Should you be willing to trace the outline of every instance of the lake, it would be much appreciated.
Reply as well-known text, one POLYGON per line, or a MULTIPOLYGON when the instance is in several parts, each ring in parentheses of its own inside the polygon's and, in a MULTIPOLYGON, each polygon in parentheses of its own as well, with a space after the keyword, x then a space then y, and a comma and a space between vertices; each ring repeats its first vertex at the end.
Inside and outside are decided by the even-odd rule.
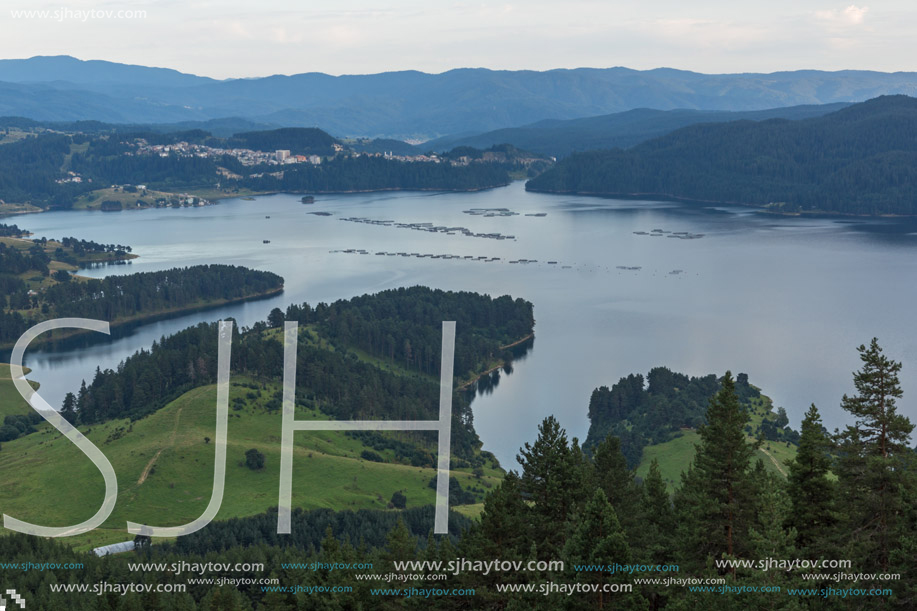
POLYGON ((278 297, 220 308, 117 331, 113 337, 79 341, 62 348, 36 348, 27 353, 26 363, 42 386, 41 394, 55 407, 99 366, 108 368, 162 336, 200 321, 232 316, 243 326, 265 319, 270 309, 294 302, 326 302, 394 287, 415 285, 523 297, 535 304, 536 337, 533 349, 494 390, 473 400, 475 427, 487 448, 509 469, 521 444, 534 439, 541 419, 554 413, 571 436, 586 437, 588 397, 594 388, 659 365, 693 375, 747 372, 751 381, 787 410, 794 429, 813 401, 831 430, 846 421, 839 406, 842 394, 854 392, 851 373, 861 365, 855 347, 877 336, 889 357, 903 361, 901 412, 917 420, 917 336, 910 326, 917 295, 917 221, 773 217, 745 208, 532 194, 519 181, 509 187, 476 193, 393 193, 320 196, 314 205, 301 205, 300 196, 279 195, 227 200, 210 207, 119 212, 55 212, 17 217, 12 221, 38 235, 130 244, 140 257, 131 264, 86 270, 93 277, 205 263, 229 263, 276 272, 285 278, 285 292, 278 297), (376 252, 456 255, 454 259, 391 255, 376 252), (429 230, 423 223, 454 229, 450 232, 429 230), (341 252, 364 249, 368 254, 341 252))

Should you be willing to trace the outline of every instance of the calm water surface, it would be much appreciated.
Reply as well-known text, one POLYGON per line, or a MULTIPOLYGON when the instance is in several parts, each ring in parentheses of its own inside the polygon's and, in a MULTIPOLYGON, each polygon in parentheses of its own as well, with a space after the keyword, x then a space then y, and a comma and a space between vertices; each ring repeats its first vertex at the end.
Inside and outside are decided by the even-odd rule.
POLYGON ((517 182, 510 187, 474 194, 367 194, 318 197, 314 205, 302 205, 298 196, 280 195, 224 201, 215 207, 108 213, 57 212, 18 217, 16 223, 42 237, 70 236, 131 245, 140 257, 131 264, 84 271, 94 277, 205 263, 229 263, 277 272, 286 278, 285 292, 279 297, 216 309, 128 329, 64 348, 29 350, 26 361, 47 400, 55 406, 98 366, 107 368, 162 336, 200 321, 232 316, 243 326, 265 319, 270 309, 291 303, 329 301, 394 287, 416 285, 522 297, 535 303, 536 339, 534 348, 494 390, 473 402, 475 425, 486 446, 509 468, 520 446, 536 436, 539 422, 554 413, 571 436, 586 437, 588 396, 596 386, 613 384, 622 376, 661 365, 693 375, 742 371, 788 412, 795 429, 809 403, 816 402, 829 429, 844 424, 840 396, 853 392, 851 372, 860 367, 855 347, 876 335, 889 356, 904 362, 902 412, 917 421, 917 336, 911 323, 917 294, 917 224, 911 222, 773 218, 746 209, 532 194, 517 182), (349 217, 467 228, 473 232, 512 235, 514 240, 497 240, 343 221, 349 217), (377 251, 501 257, 499 263, 374 255, 377 251), (519 215, 486 217, 462 212, 474 208, 507 208, 519 215), (704 235, 696 240, 634 234, 656 230, 704 235), (364 248, 368 255, 331 252, 364 248), (538 260, 529 264, 508 263, 520 259, 538 260), (327 217, 309 214, 318 211, 333 213, 327 217))

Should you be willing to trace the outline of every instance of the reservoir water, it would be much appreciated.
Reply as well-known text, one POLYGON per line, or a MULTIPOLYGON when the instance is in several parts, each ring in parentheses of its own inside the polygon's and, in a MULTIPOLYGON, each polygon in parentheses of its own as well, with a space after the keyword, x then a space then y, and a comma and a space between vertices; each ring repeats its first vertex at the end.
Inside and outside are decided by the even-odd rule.
POLYGON ((485 445, 510 469, 520 445, 535 438, 540 420, 554 413, 571 436, 586 437, 588 397, 594 388, 661 364, 692 375, 742 371, 788 412, 794 429, 810 403, 817 404, 829 429, 844 425, 840 396, 853 392, 851 373, 860 367, 856 347, 876 336, 888 355, 903 362, 901 411, 917 421, 917 333, 912 326, 917 286, 917 221, 772 217, 744 208, 532 194, 517 184, 480 193, 397 193, 320 196, 314 205, 301 205, 299 196, 279 195, 227 200, 210 207, 119 212, 55 212, 16 217, 17 225, 49 239, 72 236, 99 242, 129 244, 140 257, 128 265, 84 270, 91 277, 205 263, 229 263, 277 272, 286 279, 284 294, 270 299, 234 305, 139 326, 54 348, 34 348, 25 357, 44 398, 56 406, 98 367, 109 368, 152 341, 197 322, 232 316, 243 326, 265 319, 270 309, 294 302, 326 302, 394 287, 415 285, 523 297, 535 304, 536 338, 533 348, 493 392, 474 399, 475 426, 485 445), (398 226, 424 223, 455 229, 448 232, 398 226), (450 259, 375 253, 457 255, 450 259))

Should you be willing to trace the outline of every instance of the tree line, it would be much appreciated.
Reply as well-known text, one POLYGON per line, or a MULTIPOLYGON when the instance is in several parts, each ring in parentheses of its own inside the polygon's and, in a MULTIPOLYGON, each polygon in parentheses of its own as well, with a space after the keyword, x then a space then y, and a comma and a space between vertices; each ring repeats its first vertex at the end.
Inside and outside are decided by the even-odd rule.
MULTIPOLYGON (((535 323, 532 304, 520 298, 513 299, 508 296, 482 299, 480 295, 470 292, 448 292, 416 286, 389 290, 331 303, 319 320, 308 304, 292 305, 287 308, 285 319, 308 323, 319 322, 323 334, 333 341, 359 348, 373 355, 398 363, 407 369, 438 376, 441 364, 441 321, 455 321, 457 330, 455 349, 455 374, 460 377, 479 371, 495 359, 512 360, 512 352, 501 348, 531 334, 535 323)), ((279 321, 275 313, 272 320, 279 321)))
MULTIPOLYGON (((701 377, 692 377, 657 366, 645 377, 640 374, 631 374, 622 378, 610 388, 603 386, 595 389, 590 397, 589 410, 590 427, 584 445, 587 450, 593 448, 609 435, 618 437, 629 466, 633 469, 640 463, 644 446, 664 443, 677 435, 681 429, 696 429, 703 424, 708 400, 719 390, 720 382, 714 374, 701 377)), ((746 433, 772 441, 797 442, 800 434, 787 427, 788 419, 781 407, 776 418, 765 418, 754 430, 749 424, 746 433)), ((747 374, 739 373, 735 382, 736 391, 744 410, 752 410, 752 401, 762 397, 760 391, 749 383, 747 374)))
MULTIPOLYGON (((38 321, 51 318, 74 317, 92 318, 114 322, 139 316, 151 316, 178 309, 201 306, 216 302, 249 298, 282 289, 283 279, 276 274, 229 265, 200 265, 162 271, 110 276, 103 279, 89 279, 85 281, 61 281, 46 287, 40 291, 29 294, 21 280, 0 280, 15 290, 7 295, 0 331, 0 343, 13 342, 38 321), (16 310, 28 310, 25 315, 16 310)), ((15 249, 5 249, 0 243, 0 264, 7 270, 7 262, 19 262, 18 266, 35 265, 34 261, 44 261, 40 255, 48 256, 38 246, 34 246, 28 255, 16 254, 15 249)))
POLYGON ((22 237, 28 233, 24 230, 20 229, 17 225, 0 224, 0 237, 22 237))
POLYGON ((284 191, 322 193, 348 191, 401 190, 428 190, 457 191, 476 190, 503 186, 511 182, 507 165, 496 163, 477 163, 464 166, 454 166, 449 163, 419 162, 408 162, 378 157, 361 156, 357 157, 338 157, 325 161, 321 165, 301 164, 282 166, 282 177, 271 174, 279 169, 275 166, 254 167, 255 173, 238 181, 240 185, 255 191, 284 191))
MULTIPOLYGON (((425 550, 430 557, 451 554, 458 537, 454 535, 437 542, 427 535, 434 516, 432 506, 395 512, 375 510, 333 512, 326 509, 305 512, 296 508, 292 515, 292 534, 280 536, 276 532, 276 510, 253 517, 211 523, 206 529, 176 540, 174 544, 150 545, 148 539, 137 536, 135 552, 102 558, 76 551, 59 541, 18 534, 0 537, 0 552, 6 564, 30 563, 80 564, 80 569, 4 570, 4 590, 13 589, 23 596, 28 609, 81 609, 131 611, 188 611, 192 610, 249 611, 264 609, 283 611, 315 607, 317 599, 322 609, 392 608, 392 601, 371 594, 370 588, 386 587, 380 578, 358 582, 352 579, 353 571, 343 568, 332 569, 330 565, 365 564, 369 575, 396 560, 414 559, 416 550, 425 550), (187 584, 187 591, 176 593, 81 593, 52 591, 52 584, 96 584, 102 582, 113 584, 187 584), (265 571, 250 570, 240 571, 218 569, 206 573, 203 578, 214 578, 211 584, 188 584, 189 579, 203 576, 198 574, 130 568, 127 564, 137 562, 181 565, 215 563, 233 565, 264 564, 265 571), (352 591, 334 595, 322 592, 290 594, 263 589, 256 581, 264 578, 277 579, 281 584, 319 587, 350 586, 352 591), (219 585, 220 578, 250 581, 239 585, 219 585), (312 570, 312 562, 324 563, 324 568, 312 570)), ((449 517, 450 533, 465 532, 471 520, 452 511, 449 517)))

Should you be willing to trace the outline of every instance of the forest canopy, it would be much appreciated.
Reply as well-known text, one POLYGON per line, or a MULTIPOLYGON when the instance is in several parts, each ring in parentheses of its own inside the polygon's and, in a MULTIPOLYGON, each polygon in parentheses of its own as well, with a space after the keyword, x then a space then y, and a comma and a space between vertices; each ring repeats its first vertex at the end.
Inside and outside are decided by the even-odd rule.
POLYGON ((860 215, 917 215, 917 99, 899 95, 879 97, 820 117, 795 121, 780 119, 692 125, 626 150, 617 149, 574 154, 527 183, 527 190, 614 196, 675 199, 760 206, 783 213, 824 212, 860 215))

